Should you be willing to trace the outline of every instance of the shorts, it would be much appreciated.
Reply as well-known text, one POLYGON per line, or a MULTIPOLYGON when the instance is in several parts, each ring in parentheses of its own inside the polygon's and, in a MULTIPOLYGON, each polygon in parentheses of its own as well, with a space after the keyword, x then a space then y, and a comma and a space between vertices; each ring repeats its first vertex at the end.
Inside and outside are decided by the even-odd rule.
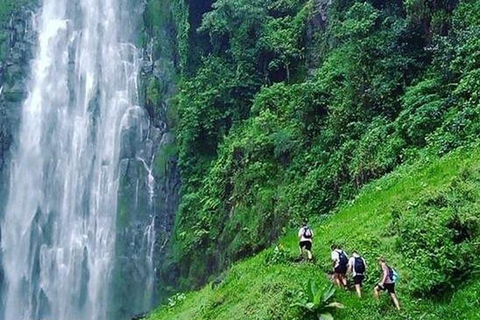
POLYGON ((337 274, 345 275, 347 271, 347 266, 338 265, 338 266, 334 268, 334 272, 337 274))
POLYGON ((383 285, 385 286, 377 285, 377 288, 382 291, 387 291, 391 294, 395 294, 395 283, 387 283, 383 285))
POLYGON ((363 275, 357 275, 353 277, 354 283, 355 285, 359 285, 362 286, 363 282, 365 278, 365 276, 363 275))
POLYGON ((302 249, 304 248, 309 251, 311 251, 312 246, 312 242, 310 241, 301 241, 299 245, 302 249))

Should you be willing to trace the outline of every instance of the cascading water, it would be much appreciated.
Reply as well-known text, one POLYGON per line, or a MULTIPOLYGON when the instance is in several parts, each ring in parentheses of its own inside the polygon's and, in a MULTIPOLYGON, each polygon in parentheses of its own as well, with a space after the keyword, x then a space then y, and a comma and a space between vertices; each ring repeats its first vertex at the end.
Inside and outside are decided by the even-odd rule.
MULTIPOLYGON (((131 13, 128 0, 44 0, 41 11, 36 17, 36 27, 39 37, 31 75, 29 95, 23 106, 17 149, 13 158, 10 192, 2 225, 2 258, 6 284, 3 294, 3 319, 8 320, 97 320, 126 318, 131 310, 128 305, 119 308, 111 304, 122 305, 129 301, 113 301, 114 276, 117 230, 117 206, 119 183, 119 158, 122 127, 132 110, 138 109, 137 102, 138 51, 128 40, 131 13), (114 314, 113 310, 123 309, 124 314, 114 314)), ((145 247, 153 248, 153 221, 146 226, 145 247)), ((144 297, 151 297, 153 271, 149 270, 144 297)), ((151 265, 151 250, 147 250, 146 269, 151 265)), ((136 309, 149 307, 147 300, 144 305, 136 309)))

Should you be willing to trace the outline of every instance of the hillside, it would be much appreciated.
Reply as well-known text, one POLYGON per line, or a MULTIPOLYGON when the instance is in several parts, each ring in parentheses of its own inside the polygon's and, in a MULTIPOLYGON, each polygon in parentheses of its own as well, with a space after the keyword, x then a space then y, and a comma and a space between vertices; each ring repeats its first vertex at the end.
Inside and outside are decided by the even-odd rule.
POLYGON ((476 278, 480 269, 478 255, 480 207, 480 146, 465 148, 438 159, 426 156, 423 161, 414 165, 404 165, 392 173, 366 186, 354 200, 323 220, 313 222, 316 233, 314 251, 317 261, 314 265, 307 263, 298 263, 291 261, 298 255, 297 248, 296 230, 292 229, 279 242, 280 251, 270 248, 253 257, 235 264, 225 275, 224 279, 215 285, 209 284, 200 291, 187 293, 184 300, 178 295, 171 301, 172 307, 166 306, 151 314, 148 320, 177 319, 302 319, 297 309, 289 307, 291 303, 302 298, 301 293, 309 278, 324 286, 328 285, 325 272, 329 270, 329 246, 333 241, 343 244, 347 252, 356 249, 363 252, 370 266, 364 299, 359 300, 353 292, 336 292, 336 299, 347 307, 334 315, 339 319, 478 319, 480 285, 476 278), (400 271, 401 278, 397 291, 404 310, 397 313, 385 295, 379 303, 373 300, 371 291, 378 278, 378 271, 375 262, 382 253, 400 271))
MULTIPOLYGON (((320 219, 345 202, 355 198, 365 185, 392 172, 402 165, 419 161, 425 152, 436 158, 475 141, 480 133, 480 114, 479 109, 480 71, 480 0, 446 0, 436 1, 414 0, 236 0, 231 0, 174 1, 180 69, 178 89, 168 110, 175 139, 172 158, 177 159, 181 182, 179 202, 171 232, 160 244, 166 253, 157 259, 160 301, 177 292, 200 288, 232 265, 269 247, 303 219, 320 219)), ((155 81, 150 88, 150 95, 157 91, 155 81)))

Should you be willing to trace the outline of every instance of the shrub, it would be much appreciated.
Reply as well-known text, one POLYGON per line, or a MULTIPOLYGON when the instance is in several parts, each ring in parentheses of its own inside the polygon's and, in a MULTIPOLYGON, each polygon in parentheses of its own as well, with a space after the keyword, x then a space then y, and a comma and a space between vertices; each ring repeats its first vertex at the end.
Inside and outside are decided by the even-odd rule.
POLYGON ((270 265, 278 264, 282 264, 290 262, 292 257, 291 252, 287 250, 281 245, 276 245, 273 249, 268 251, 265 257, 265 264, 270 265))
POLYGON ((454 181, 446 190, 422 196, 418 202, 409 204, 402 215, 397 215, 396 230, 399 237, 397 248, 406 257, 405 265, 409 267, 409 291, 418 296, 439 296, 449 293, 461 282, 472 277, 480 267, 480 261, 478 257, 478 249, 480 218, 478 214, 480 210, 480 193, 478 189, 480 174, 466 171, 461 177, 454 181))
POLYGON ((336 309, 345 307, 342 304, 337 302, 331 302, 333 298, 335 291, 333 284, 330 284, 330 286, 322 290, 318 288, 314 281, 310 280, 309 279, 306 289, 304 293, 307 300, 295 303, 290 306, 295 307, 300 307, 305 313, 308 316, 316 317, 319 320, 329 320, 333 319, 332 312, 336 309))
POLYGON ((176 306, 182 302, 186 299, 186 295, 183 293, 178 293, 172 296, 168 299, 168 304, 169 308, 172 308, 176 306))

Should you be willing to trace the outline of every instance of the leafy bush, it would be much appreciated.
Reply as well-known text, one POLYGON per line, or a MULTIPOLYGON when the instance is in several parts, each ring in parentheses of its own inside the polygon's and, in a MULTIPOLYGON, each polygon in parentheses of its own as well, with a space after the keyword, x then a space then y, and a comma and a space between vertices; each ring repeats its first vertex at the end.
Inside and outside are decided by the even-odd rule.
POLYGON ((276 245, 273 249, 268 251, 265 257, 265 264, 270 265, 287 263, 291 261, 292 261, 292 257, 291 252, 287 250, 281 245, 276 245))
POLYGON ((447 106, 446 99, 442 97, 442 82, 437 78, 425 79, 418 83, 408 89, 403 97, 403 109, 396 121, 400 135, 405 139, 408 144, 419 146, 424 146, 426 143, 426 137, 442 124, 444 114, 447 106))
POLYGON ((404 213, 397 216, 396 228, 398 237, 397 249, 406 257, 405 265, 409 266, 409 279, 416 279, 409 282, 409 289, 418 296, 438 296, 449 293, 460 283, 471 278, 480 268, 480 261, 478 257, 478 245, 480 238, 480 217, 478 213, 480 209, 480 194, 478 187, 480 180, 480 175, 475 172, 464 172, 461 177, 453 182, 447 190, 422 196, 418 202, 409 204, 404 213))
POLYGON ((332 312, 336 309, 345 307, 340 303, 331 301, 333 298, 335 291, 333 284, 321 291, 317 286, 313 280, 309 280, 306 287, 305 293, 306 301, 298 302, 291 305, 293 307, 299 307, 303 309, 307 315, 311 316, 315 316, 319 320, 329 320, 333 319, 332 312))
POLYGON ((186 299, 186 295, 183 293, 178 293, 172 296, 168 299, 168 306, 169 308, 173 308, 186 299))

